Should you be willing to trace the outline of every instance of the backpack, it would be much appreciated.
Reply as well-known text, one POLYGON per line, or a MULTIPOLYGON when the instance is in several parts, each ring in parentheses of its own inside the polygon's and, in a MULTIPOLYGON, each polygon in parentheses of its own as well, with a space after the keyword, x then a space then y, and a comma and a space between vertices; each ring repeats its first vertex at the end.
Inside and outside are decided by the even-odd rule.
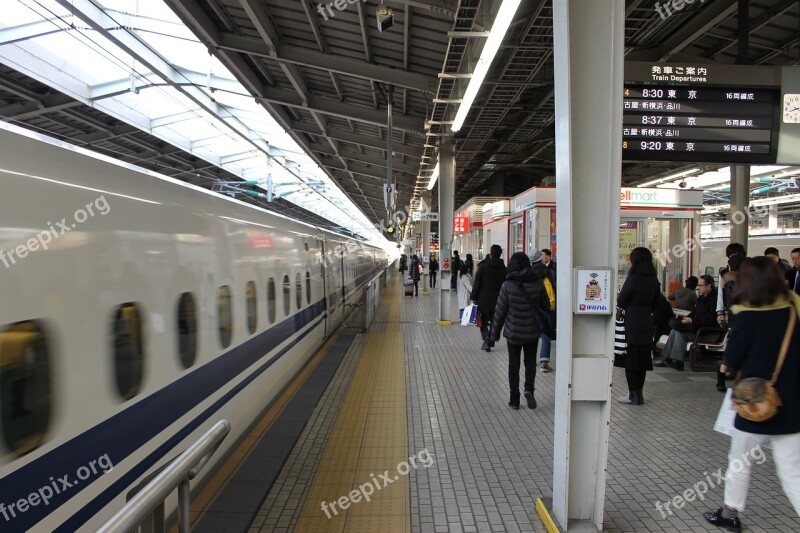
POLYGON ((544 279, 544 286, 549 300, 551 312, 556 310, 556 300, 555 291, 551 280, 549 274, 544 279))

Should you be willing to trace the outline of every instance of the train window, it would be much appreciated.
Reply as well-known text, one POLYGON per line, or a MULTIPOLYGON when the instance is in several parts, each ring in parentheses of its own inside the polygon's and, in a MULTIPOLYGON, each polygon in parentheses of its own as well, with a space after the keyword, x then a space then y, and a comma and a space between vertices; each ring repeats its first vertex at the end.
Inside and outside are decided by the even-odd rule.
POLYGON ((246 286, 246 297, 247 325, 249 333, 251 334, 255 333, 257 326, 257 301, 256 286, 254 281, 249 281, 246 286))
POLYGON ((140 309, 137 304, 131 302, 120 305, 115 311, 112 326, 112 331, 115 377, 117 392, 125 400, 129 400, 138 394, 142 383, 144 371, 144 344, 142 323, 140 309))
POLYGON ((42 444, 50 420, 52 400, 51 389, 52 381, 50 365, 50 356, 46 336, 39 324, 33 320, 12 324, 0 330, 0 414, 4 444, 16 457, 30 452, 42 444))
POLYGON ((306 271, 305 279, 306 283, 306 301, 309 305, 311 301, 311 283, 310 272, 306 271))
POLYGON ((273 324, 275 322, 276 314, 276 291, 274 278, 269 278, 268 283, 267 297, 268 311, 268 319, 270 324, 273 324))
POLYGON ((227 348, 231 343, 233 331, 233 323, 230 286, 219 286, 217 303, 218 313, 218 321, 220 341, 223 348, 227 348))
POLYGON ((289 317, 290 310, 291 284, 290 283, 289 276, 285 275, 283 279, 283 299, 284 315, 289 317))
POLYGON ((197 319, 195 301, 192 293, 186 292, 181 295, 178 302, 177 313, 178 340, 180 361, 184 369, 190 368, 195 363, 197 352, 197 319))
POLYGON ((295 287, 295 292, 297 308, 299 310, 302 306, 302 281, 301 274, 297 272, 296 276, 295 287))

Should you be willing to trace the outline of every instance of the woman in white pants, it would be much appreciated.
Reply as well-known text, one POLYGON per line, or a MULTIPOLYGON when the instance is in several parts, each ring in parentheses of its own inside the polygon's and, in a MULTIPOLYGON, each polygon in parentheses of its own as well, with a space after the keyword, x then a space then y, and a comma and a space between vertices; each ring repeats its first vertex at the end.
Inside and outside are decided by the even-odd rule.
POLYGON ((762 452, 760 444, 770 439, 780 482, 796 513, 800 516, 800 326, 796 313, 800 306, 800 298, 788 289, 776 264, 765 256, 745 260, 741 268, 733 296, 731 331, 725 354, 725 367, 741 372, 740 379, 754 377, 769 380, 773 377, 784 337, 790 328, 788 350, 774 386, 782 402, 774 417, 762 422, 754 422, 737 415, 734 424, 735 429, 729 453, 729 463, 726 475, 724 506, 715 512, 703 513, 708 522, 731 531, 740 531, 742 527, 738 513, 744 510, 748 492, 752 458, 762 452))

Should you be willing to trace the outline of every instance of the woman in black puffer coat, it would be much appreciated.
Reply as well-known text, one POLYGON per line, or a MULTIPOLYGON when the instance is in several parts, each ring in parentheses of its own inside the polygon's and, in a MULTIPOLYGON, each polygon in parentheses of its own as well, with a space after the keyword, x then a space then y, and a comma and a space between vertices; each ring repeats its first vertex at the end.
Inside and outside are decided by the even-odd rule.
POLYGON ((647 371, 653 371, 651 351, 654 332, 652 313, 657 308, 662 296, 651 252, 647 248, 639 247, 633 249, 630 255, 631 268, 617 299, 617 307, 625 310, 625 334, 627 345, 627 353, 625 371, 630 395, 620 398, 621 403, 640 405, 644 403, 642 391, 647 371))
POLYGON ((517 252, 510 258, 506 280, 501 287, 492 322, 492 337, 495 341, 499 340, 501 330, 507 341, 509 356, 509 377, 510 399, 508 405, 514 409, 519 409, 520 396, 519 383, 520 355, 524 352, 525 375, 524 394, 529 408, 536 409, 536 402, 533 395, 537 361, 536 354, 540 334, 537 317, 533 306, 536 305, 549 313, 549 301, 541 276, 531 270, 530 260, 524 252, 517 252))

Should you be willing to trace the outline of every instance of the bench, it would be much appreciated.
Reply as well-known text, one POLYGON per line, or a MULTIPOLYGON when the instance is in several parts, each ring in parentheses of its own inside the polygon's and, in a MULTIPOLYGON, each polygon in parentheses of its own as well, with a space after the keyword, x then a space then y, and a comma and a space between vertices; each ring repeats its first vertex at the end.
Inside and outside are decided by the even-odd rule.
MULTIPOLYGON (((717 371, 722 360, 727 342, 729 330, 719 328, 707 327, 699 329, 694 340, 688 343, 687 348, 689 365, 692 371, 699 372, 704 372, 717 371)), ((662 335, 656 343, 657 349, 663 349, 668 339, 668 335, 662 335)))

